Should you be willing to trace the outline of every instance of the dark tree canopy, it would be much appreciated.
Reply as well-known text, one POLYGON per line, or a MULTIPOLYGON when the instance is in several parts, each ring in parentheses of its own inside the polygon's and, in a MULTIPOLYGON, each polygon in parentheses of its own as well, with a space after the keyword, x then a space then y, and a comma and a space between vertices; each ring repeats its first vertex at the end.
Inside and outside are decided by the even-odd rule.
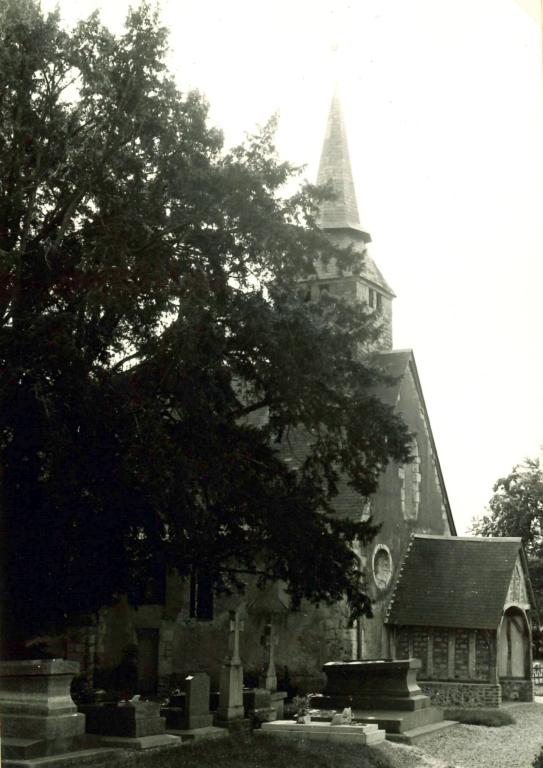
POLYGON ((314 258, 337 258, 343 269, 358 267, 354 253, 335 250, 314 222, 323 191, 300 183, 294 195, 283 192, 300 171, 276 158, 272 122, 233 150, 225 151, 220 132, 208 126, 206 101, 197 93, 180 94, 164 65, 168 37, 153 10, 144 5, 129 14, 123 35, 110 34, 95 14, 67 33, 56 14, 43 15, 36 0, 0 0, 0 437, 4 602, 9 598, 16 624, 27 631, 72 612, 93 610, 169 565, 186 575, 195 564, 212 574, 217 588, 235 586, 235 572, 257 572, 261 578, 284 578, 294 599, 334 600, 346 595, 356 615, 370 607, 349 542, 371 538, 372 525, 338 520, 331 507, 341 473, 364 495, 372 493, 387 462, 408 459, 409 432, 396 416, 370 393, 382 377, 368 353, 378 331, 367 310, 327 296, 308 302, 299 282, 314 279, 314 258), (276 448, 290 430, 303 428, 312 436, 307 461, 294 473, 281 461, 276 448), (265 408, 270 417, 263 427, 251 426, 250 414, 265 408))
POLYGON ((540 606, 543 606, 543 469, 539 458, 526 458, 523 463, 514 467, 509 475, 498 480, 493 489, 494 493, 489 503, 489 514, 474 522, 472 529, 476 535, 489 536, 512 536, 521 537, 528 559, 532 584, 540 606))

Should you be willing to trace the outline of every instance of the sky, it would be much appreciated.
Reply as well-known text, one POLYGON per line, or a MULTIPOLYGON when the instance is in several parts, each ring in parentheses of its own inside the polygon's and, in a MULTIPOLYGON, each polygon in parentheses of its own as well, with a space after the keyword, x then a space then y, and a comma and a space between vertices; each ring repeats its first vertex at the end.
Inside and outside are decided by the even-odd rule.
MULTIPOLYGON (((236 143, 276 113, 280 116, 277 143, 280 156, 305 167, 304 176, 314 182, 334 83, 339 83, 362 224, 372 233, 372 255, 397 296, 394 306, 394 348, 413 348, 457 530, 466 534, 473 517, 484 513, 494 482, 527 456, 537 456, 543 443, 543 300, 543 84, 539 0, 209 0, 161 0, 162 18, 171 31, 170 66, 182 91, 197 88, 210 100, 210 120, 224 131, 227 146, 236 143)), ((120 32, 129 0, 61 0, 58 7, 69 25, 100 7, 104 23, 120 32)), ((41 0, 45 10, 54 7, 54 0, 41 0)))

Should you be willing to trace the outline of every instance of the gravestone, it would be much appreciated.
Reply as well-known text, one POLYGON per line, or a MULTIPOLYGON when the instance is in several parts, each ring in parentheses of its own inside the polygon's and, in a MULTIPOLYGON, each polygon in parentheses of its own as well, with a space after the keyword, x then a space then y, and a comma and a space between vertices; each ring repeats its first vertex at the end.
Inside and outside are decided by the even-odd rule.
POLYGON ((284 714, 284 701, 287 695, 286 692, 277 691, 277 676, 275 662, 275 650, 278 644, 278 638, 274 624, 270 617, 270 622, 265 625, 262 643, 267 650, 266 673, 259 678, 259 686, 264 689, 270 692, 270 706, 275 712, 275 718, 282 718, 284 714))
POLYGON ((169 706, 161 708, 161 713, 165 716, 167 730, 173 729, 180 730, 191 730, 212 726, 213 718, 209 710, 210 686, 209 676, 202 672, 196 672, 187 676, 184 681, 184 692, 171 697, 169 706))
POLYGON ((227 727, 232 730, 236 729, 248 729, 250 725, 249 721, 244 718, 243 691, 243 667, 241 661, 239 648, 240 644, 240 632, 244 631, 244 623, 240 616, 240 608, 235 611, 230 611, 229 624, 229 656, 222 667, 220 675, 220 683, 219 706, 217 716, 217 724, 227 727))
POLYGON ((2 765, 6 768, 39 765, 45 760, 50 768, 54 768, 58 765, 103 765, 109 756, 119 754, 114 750, 90 748, 85 735, 85 715, 78 713, 70 694, 71 681, 79 671, 79 663, 60 659, 43 660, 0 661, 0 716, 2 732, 2 765))
POLYGON ((267 660, 266 671, 259 681, 259 686, 268 690, 273 691, 277 690, 277 677, 275 663, 275 649, 278 643, 278 638, 273 623, 271 623, 265 625, 262 643, 267 650, 267 660))
POLYGON ((209 712, 210 692, 210 679, 206 673, 197 672, 186 676, 184 683, 184 691, 173 694, 170 698, 169 706, 161 708, 161 713, 166 717, 166 729, 168 733, 178 736, 185 740, 194 740, 215 739, 228 735, 228 731, 222 728, 213 727, 213 715, 209 712))

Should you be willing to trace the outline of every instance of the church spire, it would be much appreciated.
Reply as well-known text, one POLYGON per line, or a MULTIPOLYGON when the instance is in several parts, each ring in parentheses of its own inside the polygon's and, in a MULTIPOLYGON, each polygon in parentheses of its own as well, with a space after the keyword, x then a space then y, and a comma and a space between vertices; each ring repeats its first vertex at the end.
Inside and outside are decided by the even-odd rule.
POLYGON ((353 234, 359 233, 358 237, 365 242, 371 242, 371 236, 360 224, 356 195, 352 174, 345 126, 337 86, 332 98, 316 184, 321 185, 331 182, 336 198, 325 202, 321 206, 319 225, 325 230, 351 230, 353 234))

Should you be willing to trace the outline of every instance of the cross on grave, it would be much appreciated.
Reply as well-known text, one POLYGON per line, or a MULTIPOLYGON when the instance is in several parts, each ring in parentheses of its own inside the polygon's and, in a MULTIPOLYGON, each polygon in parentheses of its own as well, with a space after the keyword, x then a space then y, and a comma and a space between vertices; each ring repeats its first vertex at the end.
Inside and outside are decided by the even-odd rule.
POLYGON ((230 658, 226 660, 221 669, 219 685, 219 702, 218 717, 221 722, 226 722, 243 719, 244 715, 243 696, 243 667, 241 661, 239 649, 240 641, 240 633, 244 628, 244 623, 240 617, 240 607, 237 611, 229 611, 229 642, 230 658))
POLYGON ((238 610, 229 612, 230 619, 229 622, 229 649, 231 653, 230 664, 235 665, 241 664, 239 648, 240 644, 240 632, 244 632, 244 622, 240 617, 239 608, 238 610))
POLYGON ((261 641, 264 646, 268 651, 268 660, 266 673, 259 683, 260 685, 268 690, 273 691, 277 690, 277 680, 275 664, 275 649, 278 644, 278 637, 275 631, 274 624, 270 623, 265 625, 264 632, 261 641))

